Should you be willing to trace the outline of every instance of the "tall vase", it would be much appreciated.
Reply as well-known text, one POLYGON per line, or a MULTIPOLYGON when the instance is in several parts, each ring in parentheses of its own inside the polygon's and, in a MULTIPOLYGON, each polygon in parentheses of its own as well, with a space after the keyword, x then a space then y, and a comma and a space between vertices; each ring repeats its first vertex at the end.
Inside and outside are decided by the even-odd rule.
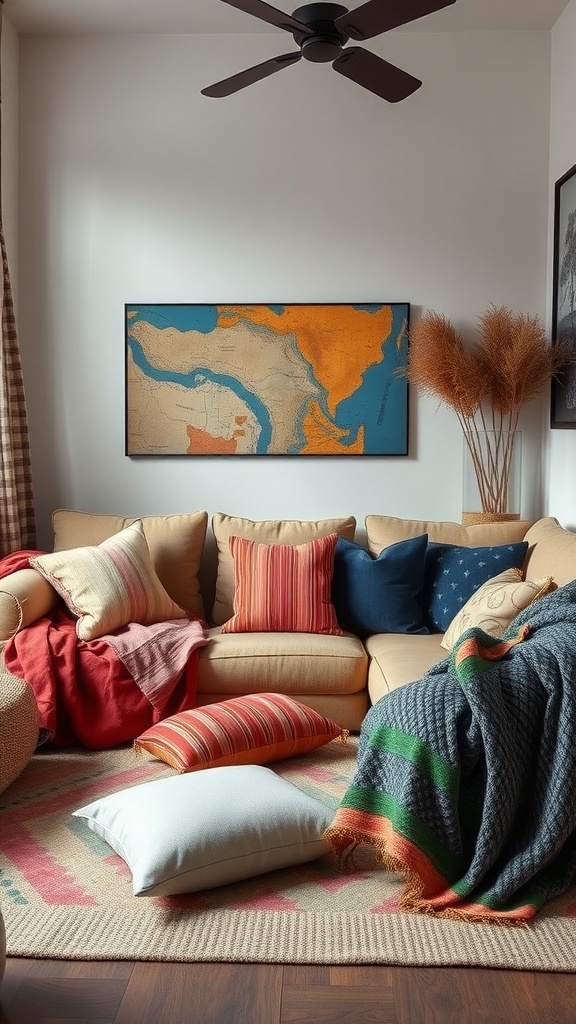
POLYGON ((521 461, 522 455, 521 432, 491 431, 477 431, 464 434, 463 491, 463 501, 462 524, 467 525, 515 520, 520 519, 521 503, 521 461))

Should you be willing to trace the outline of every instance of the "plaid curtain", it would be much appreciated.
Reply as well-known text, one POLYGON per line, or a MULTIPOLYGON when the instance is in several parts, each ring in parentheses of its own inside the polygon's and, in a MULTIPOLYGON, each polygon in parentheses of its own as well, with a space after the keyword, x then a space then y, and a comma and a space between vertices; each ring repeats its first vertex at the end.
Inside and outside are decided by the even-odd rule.
MULTIPOLYGON (((0 360, 0 557, 22 548, 34 548, 36 543, 27 413, 10 280, 1 215, 1 199, 0 195, 0 245, 2 264, 1 290, 0 295, 1 311, 0 360)), ((3 0, 0 0, 0 40, 1 44, 2 6, 3 0)), ((1 156, 1 102, 0 98, 0 160, 1 156)))

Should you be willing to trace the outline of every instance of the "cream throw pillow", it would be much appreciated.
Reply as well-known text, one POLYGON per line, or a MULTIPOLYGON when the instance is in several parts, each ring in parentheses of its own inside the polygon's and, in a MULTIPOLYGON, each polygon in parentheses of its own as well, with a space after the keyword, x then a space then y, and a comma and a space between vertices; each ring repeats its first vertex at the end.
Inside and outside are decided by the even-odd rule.
POLYGON ((132 621, 146 625, 167 620, 186 617, 186 612, 171 599, 158 578, 152 564, 141 521, 138 521, 94 547, 81 547, 30 558, 30 564, 44 576, 64 600, 69 610, 78 617, 76 631, 80 640, 87 641, 106 635, 132 621))
POLYGON ((449 651, 464 631, 472 627, 479 627, 492 636, 500 638, 518 613, 528 607, 555 587, 553 577, 545 577, 530 581, 523 581, 521 569, 508 569, 489 580, 477 590, 453 619, 441 640, 441 646, 449 651))
POLYGON ((54 551, 98 545, 140 519, 142 524, 152 563, 159 579, 173 601, 190 613, 202 618, 205 613, 199 583, 199 573, 207 526, 208 516, 205 511, 166 515, 153 515, 129 518, 118 515, 92 513, 58 508, 53 514, 54 542, 54 551))

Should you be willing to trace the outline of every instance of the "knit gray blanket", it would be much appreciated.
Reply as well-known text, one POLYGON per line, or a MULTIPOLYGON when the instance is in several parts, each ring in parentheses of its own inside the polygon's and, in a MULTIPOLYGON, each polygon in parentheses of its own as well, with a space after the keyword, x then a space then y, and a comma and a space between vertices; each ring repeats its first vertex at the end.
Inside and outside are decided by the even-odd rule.
POLYGON ((326 836, 342 865, 353 866, 353 849, 360 844, 373 846, 385 866, 403 872, 405 883, 401 904, 406 909, 475 921, 523 924, 547 901, 565 891, 576 874, 576 581, 543 598, 516 618, 501 640, 473 627, 461 636, 449 658, 430 669, 420 681, 409 684, 379 700, 366 715, 361 732, 356 773, 326 836))

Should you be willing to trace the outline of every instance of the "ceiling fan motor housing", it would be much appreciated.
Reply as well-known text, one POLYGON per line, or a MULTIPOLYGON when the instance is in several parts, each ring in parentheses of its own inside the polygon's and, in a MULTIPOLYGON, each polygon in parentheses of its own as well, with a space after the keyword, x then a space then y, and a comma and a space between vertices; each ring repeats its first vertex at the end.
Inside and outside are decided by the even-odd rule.
POLYGON ((338 30, 335 25, 336 18, 347 13, 348 9, 342 5, 322 2, 302 6, 295 10, 292 16, 312 30, 312 35, 301 33, 297 31, 293 32, 294 41, 301 47, 302 56, 306 59, 313 62, 333 62, 340 54, 343 46, 350 37, 338 30))

